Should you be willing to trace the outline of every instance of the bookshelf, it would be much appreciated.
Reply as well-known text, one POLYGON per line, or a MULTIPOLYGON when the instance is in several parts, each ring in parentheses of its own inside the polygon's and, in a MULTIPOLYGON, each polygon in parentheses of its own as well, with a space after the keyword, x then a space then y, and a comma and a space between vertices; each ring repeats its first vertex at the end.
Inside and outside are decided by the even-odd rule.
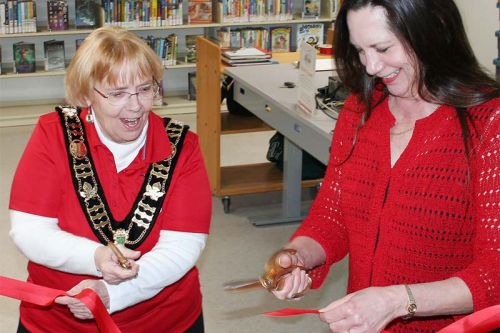
MULTIPOLYGON (((66 63, 70 61, 76 51, 75 40, 85 38, 94 29, 75 29, 75 0, 68 0, 69 14, 69 30, 57 31, 47 31, 47 9, 46 0, 32 0, 36 3, 37 21, 37 32, 5 33, 0 33, 1 56, 0 95, 0 114, 7 113, 6 108, 13 107, 19 108, 23 103, 31 108, 38 103, 40 107, 40 113, 47 112, 47 105, 42 101, 47 100, 62 100, 64 96, 63 82, 65 71, 48 72, 42 69, 40 64, 43 60, 43 42, 52 39, 65 41, 66 63), (35 47, 37 63, 37 71, 33 73, 17 74, 13 73, 12 45, 20 41, 35 43, 35 47)), ((227 29, 245 27, 257 27, 288 26, 293 27, 301 23, 323 23, 326 27, 334 18, 334 12, 331 8, 340 0, 320 0, 322 5, 321 16, 317 18, 302 19, 298 14, 289 19, 277 19, 255 20, 249 18, 243 22, 229 22, 224 20, 222 13, 223 0, 212 0, 212 16, 214 21, 209 23, 133 27, 127 28, 142 36, 165 37, 172 32, 179 36, 179 53, 176 65, 166 66, 163 80, 165 93, 168 101, 172 96, 186 96, 188 88, 188 73, 195 70, 196 64, 186 63, 182 60, 184 55, 184 36, 188 34, 210 36, 218 29, 227 29)), ((187 23, 188 0, 184 0, 183 13, 183 22, 187 23)), ((298 11, 304 0, 292 0, 298 11)), ((1 3, 8 0, 0 0, 1 3)))

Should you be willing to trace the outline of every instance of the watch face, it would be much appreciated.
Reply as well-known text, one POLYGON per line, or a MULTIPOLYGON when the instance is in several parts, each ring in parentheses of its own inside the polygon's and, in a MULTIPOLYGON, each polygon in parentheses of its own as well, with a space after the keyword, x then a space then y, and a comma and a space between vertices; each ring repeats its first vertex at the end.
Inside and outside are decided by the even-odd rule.
POLYGON ((412 303, 408 305, 407 310, 409 315, 412 315, 416 313, 417 309, 417 307, 415 303, 412 303))

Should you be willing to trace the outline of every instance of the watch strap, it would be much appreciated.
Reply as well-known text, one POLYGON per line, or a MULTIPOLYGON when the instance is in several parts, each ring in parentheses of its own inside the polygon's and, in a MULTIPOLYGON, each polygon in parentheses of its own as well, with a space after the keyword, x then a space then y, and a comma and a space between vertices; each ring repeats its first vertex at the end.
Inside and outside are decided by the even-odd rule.
POLYGON ((403 320, 407 320, 412 318, 415 314, 417 310, 417 305, 415 299, 411 290, 409 286, 408 285, 404 285, 405 288, 407 293, 408 299, 408 303, 406 307, 407 313, 407 314, 401 317, 403 320))

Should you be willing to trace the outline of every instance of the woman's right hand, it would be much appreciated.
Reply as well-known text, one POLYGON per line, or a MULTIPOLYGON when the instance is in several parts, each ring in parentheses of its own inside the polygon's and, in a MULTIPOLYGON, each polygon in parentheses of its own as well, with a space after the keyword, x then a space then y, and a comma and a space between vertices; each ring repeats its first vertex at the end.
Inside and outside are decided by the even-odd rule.
POLYGON ((279 269, 288 270, 292 269, 291 271, 279 278, 279 280, 275 289, 270 290, 277 298, 282 300, 289 299, 300 299, 310 287, 312 281, 311 280, 306 271, 304 263, 297 251, 289 249, 286 249, 279 252, 271 257, 266 266, 266 268, 271 265, 277 265, 279 269))
POLYGON ((96 249, 94 256, 96 267, 102 274, 103 280, 110 284, 118 284, 126 280, 136 277, 139 270, 139 265, 134 261, 141 256, 141 252, 131 250, 121 245, 117 245, 122 253, 129 261, 131 268, 129 269, 125 269, 121 267, 116 256, 108 246, 101 246, 96 249))

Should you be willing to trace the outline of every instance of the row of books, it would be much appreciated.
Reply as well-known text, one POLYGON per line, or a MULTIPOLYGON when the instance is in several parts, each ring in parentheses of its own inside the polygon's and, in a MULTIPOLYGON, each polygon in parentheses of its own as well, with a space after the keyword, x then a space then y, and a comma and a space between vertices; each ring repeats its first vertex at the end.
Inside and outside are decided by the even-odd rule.
POLYGON ((163 62, 165 66, 177 65, 178 46, 178 39, 177 35, 173 34, 169 34, 166 38, 161 38, 149 36, 144 39, 147 44, 152 48, 163 62))
POLYGON ((37 31, 36 22, 36 3, 33 1, 25 1, 9 0, 0 2, 0 34, 14 33, 35 32, 37 31))
POLYGON ((182 0, 102 0, 102 6, 104 13, 104 25, 117 25, 131 28, 140 27, 156 27, 174 25, 183 25, 183 4, 182 0))
MULTIPOLYGON (((222 17, 222 22, 244 22, 255 21, 278 20, 291 20, 293 17, 293 1, 289 0, 219 0, 221 5, 222 17)), ((321 1, 319 0, 312 0, 315 1, 321 1)), ((310 0, 304 0, 307 1, 312 1, 310 0)))
MULTIPOLYGON (((101 25, 114 25, 132 28, 141 27, 154 27, 178 25, 183 25, 183 0, 75 0, 75 24, 76 28, 92 29, 101 25)), ((0 34, 10 34, 32 32, 37 32, 37 15, 36 0, 0 0, 0 34)), ((67 0, 46 0, 47 26, 48 31, 69 30, 69 8, 67 0)), ((192 24, 212 22, 212 2, 204 0, 188 0, 188 23, 192 24)))
MULTIPOLYGON (((169 26, 186 24, 183 20, 183 0, 75 0, 75 24, 76 28, 92 29, 101 25, 113 25, 131 28, 169 26)), ((292 20, 294 15, 293 8, 294 1, 290 0, 219 0, 218 5, 220 7, 221 21, 226 23, 274 20, 292 20)), ((0 34, 8 34, 32 32, 37 32, 37 10, 35 0, 0 0, 0 34)), ((68 0, 47 0, 47 29, 50 31, 65 30, 69 29, 69 13, 68 0)), ((212 0, 188 0, 187 23, 192 24, 210 23, 214 21, 212 0)), ((303 0, 302 11, 302 18, 318 18, 321 10, 321 0, 303 0)), ((339 0, 323 0, 332 2, 334 11, 338 6, 339 0)))
MULTIPOLYGON (((253 47, 274 52, 287 52, 291 51, 291 35, 292 31, 290 27, 271 27, 269 30, 264 28, 249 29, 221 30, 216 32, 222 48, 248 48, 253 47)), ((315 47, 323 43, 324 37, 324 25, 321 23, 306 23, 297 25, 296 45, 298 49, 303 43, 307 43, 315 47)))
MULTIPOLYGON (((32 0, 8 0, 6 1, 0 1, 0 34, 10 34, 32 32, 37 32, 37 11, 36 2, 32 0)), ((69 29, 69 15, 68 2, 64 0, 47 0, 46 4, 47 14, 47 30, 52 31, 65 30, 69 29)), ((99 6, 96 0, 75 0, 75 23, 77 28, 96 28, 99 24, 99 6)))
MULTIPOLYGON (((155 51, 163 62, 164 66, 172 66, 177 64, 178 54, 178 38, 175 34, 171 34, 166 37, 160 38, 149 36, 143 39, 155 51)), ((14 73, 31 73, 36 71, 35 47, 35 43, 19 42, 13 45, 13 53, 14 73)), ((65 46, 64 41, 49 40, 44 42, 44 62, 46 71, 60 71, 65 69, 65 46)), ((197 35, 186 35, 185 38, 186 47, 184 59, 187 63, 196 63, 196 39, 197 35)), ((77 49, 83 43, 84 39, 78 39, 75 41, 77 49)), ((1 46, 0 48, 0 64, 1 62, 1 46)))
MULTIPOLYGON (((148 45, 154 50, 163 61, 165 66, 169 66, 176 65, 178 61, 179 57, 178 51, 179 47, 178 38, 175 34, 171 34, 164 38, 156 38, 152 36, 148 36, 145 40, 148 45)), ((196 38, 201 35, 185 35, 185 45, 184 62, 189 63, 196 63, 196 38)))
POLYGON ((255 47, 266 50, 269 50, 270 41, 269 38, 269 30, 264 28, 244 28, 232 30, 231 29, 225 30, 221 30, 217 31, 217 35, 220 42, 221 48, 246 48, 255 47))

